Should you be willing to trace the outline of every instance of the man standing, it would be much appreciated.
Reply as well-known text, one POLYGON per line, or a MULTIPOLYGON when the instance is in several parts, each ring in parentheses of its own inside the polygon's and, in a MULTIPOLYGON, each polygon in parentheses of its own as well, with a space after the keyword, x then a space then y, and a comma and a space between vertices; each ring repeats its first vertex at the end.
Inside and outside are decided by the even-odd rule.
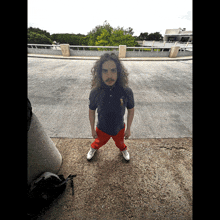
POLYGON ((130 156, 128 152, 127 147, 124 143, 124 138, 127 139, 131 134, 130 130, 132 122, 134 115, 134 99, 132 90, 128 86, 128 75, 127 71, 121 63, 117 56, 114 53, 110 54, 106 53, 96 62, 91 71, 92 73, 92 83, 91 85, 92 89, 89 98, 90 102, 89 107, 89 117, 91 128, 92 135, 95 140, 91 145, 91 147, 87 155, 87 159, 91 160, 97 150, 108 142, 108 140, 112 137, 115 142, 116 146, 120 149, 125 160, 130 160, 130 156), (128 111, 127 122, 127 127, 125 132, 124 116, 125 112, 125 108, 126 106, 128 111), (95 111, 97 108, 98 120, 97 126, 95 131, 95 111))

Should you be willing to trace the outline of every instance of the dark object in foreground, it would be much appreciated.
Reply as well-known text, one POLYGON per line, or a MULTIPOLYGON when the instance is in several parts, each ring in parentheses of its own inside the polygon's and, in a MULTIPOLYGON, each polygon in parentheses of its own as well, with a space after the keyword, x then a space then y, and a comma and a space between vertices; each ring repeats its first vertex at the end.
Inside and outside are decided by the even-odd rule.
POLYGON ((29 219, 32 218, 36 217, 43 209, 48 208, 51 203, 60 195, 65 191, 67 182, 71 179, 72 195, 74 195, 74 193, 73 177, 75 177, 78 175, 71 175, 71 174, 65 179, 63 175, 57 175, 53 173, 49 172, 46 172, 41 175, 35 180, 30 185, 27 190, 27 215, 29 219))

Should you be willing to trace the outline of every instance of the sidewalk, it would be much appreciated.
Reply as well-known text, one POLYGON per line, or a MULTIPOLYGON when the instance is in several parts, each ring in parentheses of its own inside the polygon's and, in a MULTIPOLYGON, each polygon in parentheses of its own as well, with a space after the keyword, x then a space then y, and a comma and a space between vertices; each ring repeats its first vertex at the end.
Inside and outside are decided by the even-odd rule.
MULTIPOLYGON (((121 61, 172 61, 187 60, 191 60, 194 58, 191 56, 187 56, 185 57, 170 58, 168 57, 134 57, 120 58, 121 61)), ((99 57, 90 57, 72 56, 66 57, 59 55, 55 55, 37 54, 28 54, 28 57, 45 58, 60 59, 64 59, 81 60, 98 60, 101 58, 99 57)))

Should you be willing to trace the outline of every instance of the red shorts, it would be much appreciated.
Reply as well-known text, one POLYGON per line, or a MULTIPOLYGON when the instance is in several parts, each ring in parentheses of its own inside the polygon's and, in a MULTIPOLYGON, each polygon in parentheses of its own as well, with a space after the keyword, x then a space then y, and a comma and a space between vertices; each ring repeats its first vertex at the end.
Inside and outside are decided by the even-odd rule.
POLYGON ((122 151, 126 150, 127 148, 127 147, 124 143, 124 136, 125 126, 124 124, 124 128, 119 131, 117 135, 114 136, 110 135, 107 134, 96 127, 96 132, 98 137, 95 140, 91 145, 91 147, 98 150, 101 147, 106 144, 111 137, 112 137, 115 142, 116 146, 122 151))

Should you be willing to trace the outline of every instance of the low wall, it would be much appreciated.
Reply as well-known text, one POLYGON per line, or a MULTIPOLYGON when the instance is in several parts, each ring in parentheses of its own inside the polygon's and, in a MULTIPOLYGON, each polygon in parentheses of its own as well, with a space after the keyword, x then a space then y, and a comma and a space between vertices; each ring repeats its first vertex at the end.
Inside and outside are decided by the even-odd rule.
POLYGON ((114 53, 118 56, 119 55, 119 51, 114 50, 112 51, 96 51, 80 50, 72 50, 70 47, 70 56, 101 56, 106 53, 114 53))
POLYGON ((188 50, 184 51, 179 51, 177 55, 177 57, 191 56, 193 55, 193 52, 191 51, 186 51, 188 50))
POLYGON ((28 53, 35 54, 40 54, 55 55, 62 55, 62 54, 61 50, 47 49, 30 48, 28 48, 28 53))
MULTIPOLYGON (((114 53, 121 58, 120 56, 124 57, 124 52, 121 56, 120 50, 121 52, 123 47, 125 51, 125 57, 169 57, 171 49, 170 47, 157 47, 159 46, 153 47, 126 47, 125 45, 115 46, 83 46, 67 45, 69 48, 69 52, 70 52, 68 56, 77 56, 94 57, 92 56, 98 57, 106 53, 114 53), (89 48, 93 48, 95 50, 89 50, 89 48), (143 50, 147 48, 152 50, 143 50), (103 50, 99 50, 97 49, 102 48, 103 50), (132 49, 134 51, 129 51, 132 49), (155 50, 155 49, 159 49, 160 50, 155 50)), ((28 44, 27 52, 33 54, 38 54, 59 55, 63 55, 61 49, 60 51, 59 45, 55 46, 54 45, 32 44, 28 44), (47 49, 50 48, 51 46, 51 49, 47 49), (36 47, 41 47, 39 48, 36 47)), ((192 56, 192 49, 191 45, 190 47, 185 46, 185 47, 179 49, 179 50, 176 56, 177 57, 192 56)))
POLYGON ((155 51, 151 52, 151 51, 127 51, 126 53, 126 57, 168 57, 170 52, 168 51, 157 51, 159 52, 155 51))

